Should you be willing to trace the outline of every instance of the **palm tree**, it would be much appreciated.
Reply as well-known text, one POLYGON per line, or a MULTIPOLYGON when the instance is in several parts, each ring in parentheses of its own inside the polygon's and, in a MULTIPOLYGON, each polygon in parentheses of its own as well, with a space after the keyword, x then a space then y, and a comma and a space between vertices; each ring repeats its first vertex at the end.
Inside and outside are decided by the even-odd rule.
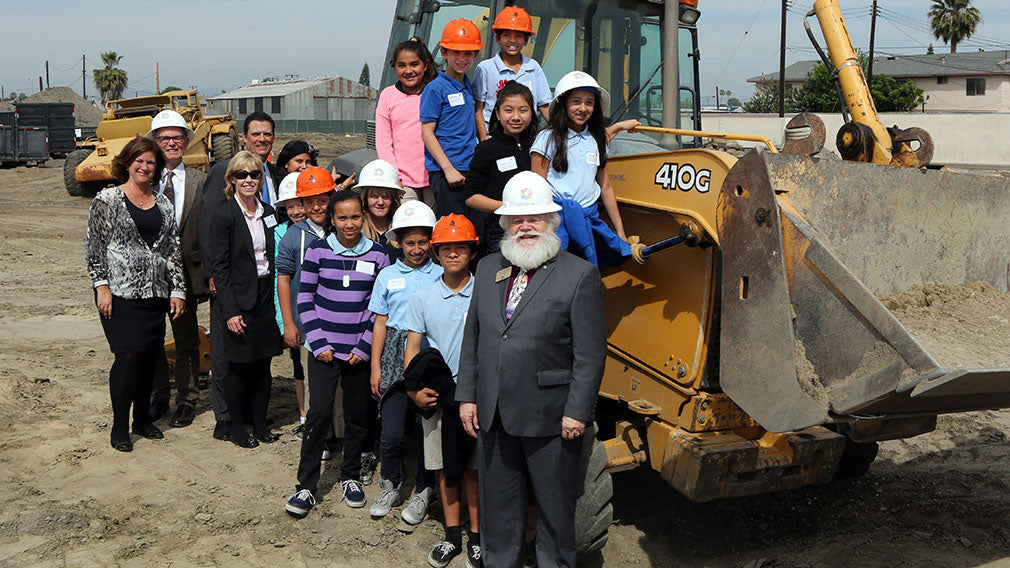
POLYGON ((971 5, 971 0, 932 0, 932 6, 928 12, 929 20, 935 38, 950 44, 951 53, 956 53, 956 48, 958 43, 969 38, 975 33, 978 26, 982 21, 981 11, 971 5))
POLYGON ((101 59, 104 64, 103 68, 93 69, 93 78, 96 86, 100 93, 103 106, 109 101, 121 98, 123 93, 126 88, 128 83, 126 71, 117 67, 123 57, 112 51, 101 53, 101 59))

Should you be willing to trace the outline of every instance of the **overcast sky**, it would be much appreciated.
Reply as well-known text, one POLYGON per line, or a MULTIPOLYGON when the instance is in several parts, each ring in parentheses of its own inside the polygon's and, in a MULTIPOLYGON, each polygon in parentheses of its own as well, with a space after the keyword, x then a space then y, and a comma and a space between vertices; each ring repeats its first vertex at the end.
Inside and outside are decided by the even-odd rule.
MULTIPOLYGON (((338 75, 357 80, 364 61, 370 64, 373 86, 378 86, 393 16, 394 0, 302 0, 296 3, 247 0, 149 2, 145 0, 50 0, 43 11, 33 2, 5 2, 0 47, 0 81, 5 91, 36 92, 46 59, 50 64, 50 83, 81 90, 81 55, 87 58, 88 96, 96 94, 90 71, 100 64, 99 54, 110 49, 124 56, 122 65, 131 81, 126 95, 153 93, 155 61, 160 63, 161 86, 197 87, 208 96, 266 77, 296 74, 304 77, 338 75)), ((703 17, 699 20, 703 93, 711 99, 717 86, 746 101, 754 91, 745 78, 777 70, 781 0, 699 0, 703 17)), ((877 23, 876 52, 883 54, 923 53, 931 42, 938 53, 950 50, 928 34, 927 14, 930 0, 879 0, 881 15, 877 23)), ((975 0, 973 4, 983 12, 984 21, 975 38, 960 45, 959 51, 1010 49, 1010 4, 1004 0, 975 0)), ((816 57, 804 33, 801 19, 813 0, 791 0, 787 26, 787 63, 816 57)), ((871 0, 840 0, 856 48, 868 49, 871 0)))

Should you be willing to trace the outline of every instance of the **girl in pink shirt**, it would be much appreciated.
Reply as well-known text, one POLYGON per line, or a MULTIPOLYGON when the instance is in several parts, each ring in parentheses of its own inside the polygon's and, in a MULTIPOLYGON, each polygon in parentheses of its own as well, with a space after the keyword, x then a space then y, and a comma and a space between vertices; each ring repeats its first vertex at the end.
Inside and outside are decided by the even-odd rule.
POLYGON ((397 170, 405 191, 404 200, 418 199, 434 208, 434 196, 429 187, 428 175, 424 162, 424 148, 421 136, 421 125, 419 116, 420 96, 425 85, 437 76, 437 70, 431 53, 420 39, 415 37, 399 44, 395 47, 390 65, 396 70, 398 81, 381 92, 376 107, 376 147, 379 158, 392 164, 397 170))

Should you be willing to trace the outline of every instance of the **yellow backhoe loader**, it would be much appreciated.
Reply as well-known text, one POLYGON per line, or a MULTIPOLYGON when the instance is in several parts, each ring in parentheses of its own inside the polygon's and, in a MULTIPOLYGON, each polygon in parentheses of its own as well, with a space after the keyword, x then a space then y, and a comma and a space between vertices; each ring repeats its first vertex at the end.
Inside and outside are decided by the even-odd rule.
MULTIPOLYGON (((612 518, 610 473, 641 466, 651 468, 688 499, 702 501, 787 489, 865 473, 876 455, 876 441, 910 437, 935 429, 937 414, 1010 406, 1010 368, 961 369, 932 357, 876 296, 927 284, 960 284, 979 280, 1006 289, 1010 236, 1005 222, 1010 205, 1006 178, 927 169, 933 143, 922 129, 887 129, 880 123, 836 0, 816 0, 808 17, 816 16, 828 48, 823 57, 837 79, 848 119, 835 139, 842 161, 817 158, 825 137, 824 126, 814 114, 794 117, 783 154, 767 138, 701 131, 697 36, 700 11, 697 0, 665 1, 595 0, 434 2, 401 0, 393 25, 390 44, 413 35, 425 37, 434 51, 443 24, 460 16, 472 19, 483 30, 504 4, 523 6, 533 17, 536 36, 524 53, 539 60, 552 84, 565 72, 577 68, 593 74, 614 96, 612 119, 637 118, 658 140, 641 133, 619 137, 611 144, 608 168, 628 234, 636 234, 635 260, 604 272, 608 330, 607 365, 599 397, 596 437, 585 440, 586 473, 577 513, 577 545, 583 553, 603 547, 612 518), (705 137, 760 142, 742 157, 700 147, 705 137)), ((484 58, 495 52, 493 36, 487 30, 484 58)), ((383 84, 396 80, 388 69, 383 84)))

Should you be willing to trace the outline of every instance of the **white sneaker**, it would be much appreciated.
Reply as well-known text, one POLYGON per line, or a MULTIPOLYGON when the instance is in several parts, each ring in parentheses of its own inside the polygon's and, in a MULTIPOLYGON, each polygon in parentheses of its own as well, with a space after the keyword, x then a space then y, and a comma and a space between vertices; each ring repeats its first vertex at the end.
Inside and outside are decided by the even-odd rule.
POLYGON ((418 525, 423 521, 427 514, 434 497, 434 489, 429 487, 424 489, 420 492, 414 493, 408 504, 401 513, 401 517, 408 525, 418 525))
POLYGON ((399 492, 399 486, 394 487, 390 480, 380 479, 380 491, 376 496, 370 510, 370 515, 374 517, 383 517, 389 513, 392 508, 403 503, 403 499, 399 492))

